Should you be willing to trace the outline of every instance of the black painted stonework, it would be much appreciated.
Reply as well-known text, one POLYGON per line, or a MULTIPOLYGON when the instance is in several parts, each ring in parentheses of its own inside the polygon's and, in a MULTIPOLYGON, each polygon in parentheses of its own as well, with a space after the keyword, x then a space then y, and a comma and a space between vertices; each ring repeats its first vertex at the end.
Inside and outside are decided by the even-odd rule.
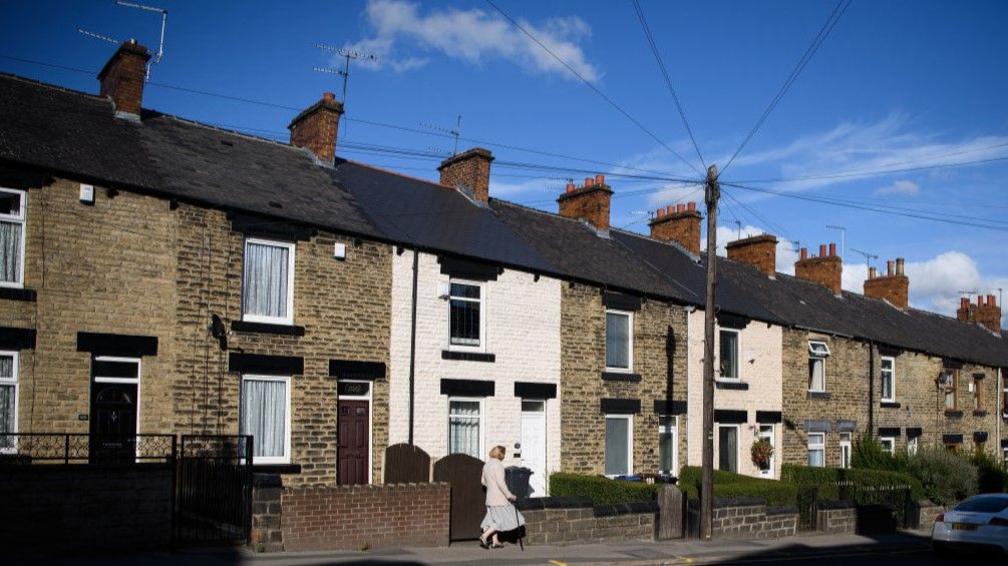
POLYGON ((260 373, 278 375, 302 375, 304 372, 303 357, 251 354, 231 352, 229 356, 229 371, 241 373, 260 373))
POLYGON ((441 379, 440 386, 441 395, 458 396, 485 397, 493 396, 495 393, 495 383, 492 381, 476 380, 454 379, 441 379))
POLYGON ((386 365, 381 362, 355 361, 332 359, 329 362, 329 376, 341 379, 379 380, 384 379, 386 375, 386 365))
POLYGON ((634 373, 612 372, 602 372, 601 376, 604 381, 641 382, 641 375, 634 373))
POLYGON ((749 390, 749 384, 744 382, 739 381, 735 381, 715 380, 714 383, 716 389, 731 390, 749 390))
POLYGON ((85 332, 77 332, 77 351, 90 352, 96 355, 129 356, 134 357, 158 355, 158 337, 85 332))
POLYGON ((31 349, 35 349, 36 337, 36 333, 35 329, 18 328, 10 327, 0 327, 0 349, 12 350, 31 349))
POLYGON ((622 399, 604 398, 600 400, 600 406, 601 412, 609 414, 633 414, 640 413, 641 408, 639 399, 622 399))
POLYGON ((495 361, 495 354, 490 353, 470 352, 447 350, 442 350, 442 359, 494 363, 495 361))
POLYGON ((306 329, 302 326, 277 324, 242 321, 232 321, 231 326, 232 330, 238 332, 245 332, 297 336, 304 336, 306 329))
POLYGON ((34 289, 18 288, 0 287, 0 299, 5 299, 18 301, 31 302, 36 301, 36 292, 34 289))
POLYGON ((532 399, 551 399, 556 398, 557 392, 557 388, 556 384, 546 383, 522 382, 515 381, 514 386, 514 394, 516 397, 532 399))

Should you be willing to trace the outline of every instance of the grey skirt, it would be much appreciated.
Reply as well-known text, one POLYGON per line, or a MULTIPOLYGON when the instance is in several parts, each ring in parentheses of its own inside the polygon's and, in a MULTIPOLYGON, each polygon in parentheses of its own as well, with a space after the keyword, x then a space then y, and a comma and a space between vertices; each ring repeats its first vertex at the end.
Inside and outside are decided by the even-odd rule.
POLYGON ((525 519, 517 509, 511 504, 499 506, 487 506, 487 512, 481 523, 481 531, 491 527, 498 531, 508 531, 513 530, 525 524, 525 519))

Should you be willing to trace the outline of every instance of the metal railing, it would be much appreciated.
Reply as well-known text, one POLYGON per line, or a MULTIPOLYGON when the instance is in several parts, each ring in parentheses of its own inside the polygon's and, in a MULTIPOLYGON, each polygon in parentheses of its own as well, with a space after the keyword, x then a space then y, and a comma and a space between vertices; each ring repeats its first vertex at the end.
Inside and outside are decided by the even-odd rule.
POLYGON ((86 433, 0 433, 0 465, 27 465, 40 463, 59 464, 116 463, 170 463, 176 460, 176 437, 170 434, 100 435, 93 435, 86 433))

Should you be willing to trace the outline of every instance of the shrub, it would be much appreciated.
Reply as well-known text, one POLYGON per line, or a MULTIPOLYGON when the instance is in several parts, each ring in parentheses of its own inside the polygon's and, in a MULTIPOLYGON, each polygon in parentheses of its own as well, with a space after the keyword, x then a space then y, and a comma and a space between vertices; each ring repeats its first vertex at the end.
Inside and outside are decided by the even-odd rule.
POLYGON ((970 462, 977 468, 978 482, 978 493, 1003 493, 1008 485, 1008 473, 994 457, 981 450, 977 450, 970 456, 970 462))
MULTIPOLYGON (((797 489, 793 483, 747 476, 719 470, 715 470, 713 476, 713 496, 718 498, 758 497, 765 499, 768 505, 796 505, 797 489)), ((701 468, 693 466, 687 466, 682 469, 679 477, 678 486, 689 499, 699 499, 701 479, 701 468)))
POLYGON ((873 503, 885 498, 883 492, 878 488, 909 486, 912 499, 918 500, 926 495, 921 482, 910 474, 885 470, 858 469, 819 468, 784 464, 782 468, 782 480, 793 482, 799 490, 814 487, 820 500, 837 500, 843 497, 859 503, 873 503))
POLYGON ((656 497, 657 485, 631 481, 615 480, 600 476, 595 476, 566 473, 555 473, 549 476, 551 496, 581 496, 591 498, 593 505, 610 505, 652 500, 656 497))
POLYGON ((906 471, 906 457, 898 458, 885 452, 878 440, 869 433, 865 433, 856 439, 852 450, 851 467, 855 469, 864 469, 898 471, 906 471))
POLYGON ((922 483, 925 496, 933 502, 940 505, 949 505, 977 493, 978 485, 977 468, 965 459, 941 447, 920 447, 917 454, 908 459, 909 472, 922 483))

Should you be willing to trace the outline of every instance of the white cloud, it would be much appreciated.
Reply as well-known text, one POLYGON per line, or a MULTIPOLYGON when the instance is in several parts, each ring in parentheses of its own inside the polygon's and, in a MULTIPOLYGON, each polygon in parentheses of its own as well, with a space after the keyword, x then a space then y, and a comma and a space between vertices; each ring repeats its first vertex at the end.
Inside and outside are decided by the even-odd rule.
MULTIPOLYGON (((563 77, 575 79, 564 66, 499 15, 478 9, 463 10, 454 8, 435 10, 422 14, 418 4, 402 0, 370 0, 365 9, 365 19, 374 34, 346 47, 379 55, 378 61, 360 61, 363 66, 374 69, 387 66, 399 72, 423 67, 430 58, 403 54, 407 49, 436 52, 477 65, 487 58, 497 58, 511 61, 529 71, 544 73, 558 73, 563 77)), ((591 35, 590 27, 576 15, 548 19, 537 25, 524 20, 518 22, 585 78, 593 83, 601 77, 599 69, 586 58, 581 43, 591 35)))
POLYGON ((874 190, 874 196, 917 196, 920 192, 920 186, 915 182, 908 180, 897 180, 893 184, 874 190))

